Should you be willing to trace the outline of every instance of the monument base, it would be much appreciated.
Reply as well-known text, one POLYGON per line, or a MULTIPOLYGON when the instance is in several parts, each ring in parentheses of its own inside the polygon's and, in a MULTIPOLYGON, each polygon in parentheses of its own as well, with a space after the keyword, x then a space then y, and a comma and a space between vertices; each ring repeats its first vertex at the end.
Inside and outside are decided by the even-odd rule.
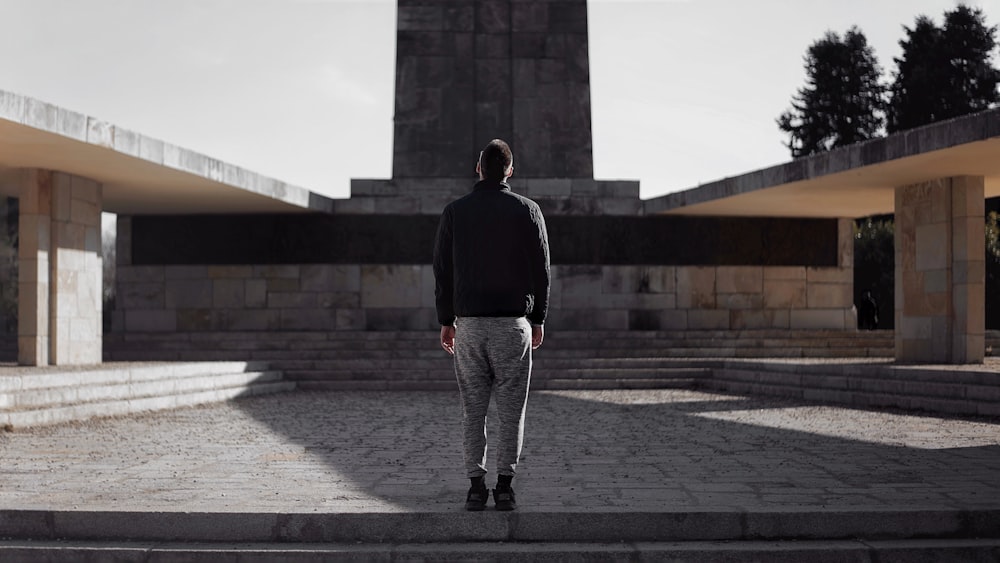
MULTIPOLYGON (((334 213, 355 214, 405 214, 412 213, 438 215, 448 203, 470 192, 477 181, 477 177, 471 175, 467 178, 442 177, 431 178, 352 179, 350 199, 334 200, 334 213)), ((535 200, 545 214, 578 215, 622 215, 635 216, 642 214, 642 202, 639 198, 639 182, 628 180, 596 180, 589 178, 522 178, 517 176, 515 168, 515 175, 509 181, 512 191, 535 200)))

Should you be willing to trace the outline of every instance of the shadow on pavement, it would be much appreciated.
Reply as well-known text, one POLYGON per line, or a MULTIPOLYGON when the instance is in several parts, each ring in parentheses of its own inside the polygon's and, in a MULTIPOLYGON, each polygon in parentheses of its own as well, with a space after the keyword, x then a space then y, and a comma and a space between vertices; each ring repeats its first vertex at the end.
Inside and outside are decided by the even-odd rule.
MULTIPOLYGON (((525 510, 622 510, 643 511, 895 507, 920 508, 1000 508, 1000 424, 954 420, 689 391, 640 391, 532 391, 528 406, 524 450, 515 487, 525 510)), ((329 467, 356 495, 373 497, 404 510, 460 510, 467 484, 461 462, 460 411, 457 392, 333 392, 296 393, 237 401, 239 408, 329 467)), ((491 413, 490 429, 497 423, 491 413)), ((494 466, 491 447, 489 466, 494 466)))

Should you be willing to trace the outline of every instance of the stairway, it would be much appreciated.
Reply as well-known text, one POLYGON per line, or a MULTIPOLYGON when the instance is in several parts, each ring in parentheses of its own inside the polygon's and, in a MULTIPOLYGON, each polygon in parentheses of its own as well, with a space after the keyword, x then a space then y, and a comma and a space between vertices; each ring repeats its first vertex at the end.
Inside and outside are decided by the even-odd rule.
POLYGON ((858 562, 991 562, 1000 559, 1000 513, 988 510, 915 510, 867 509, 827 511, 817 508, 781 511, 625 512, 407 513, 336 513, 330 514, 106 512, 0 511, 0 560, 11 563, 49 560, 145 562, 285 561, 289 562, 434 560, 547 561, 642 561, 646 560, 737 563, 763 561, 858 562))
MULTIPOLYGON (((755 331, 560 331, 547 334, 544 345, 536 351, 532 385, 533 389, 582 389, 689 388, 700 384, 710 375, 711 359, 738 357, 889 357, 893 350, 892 332, 796 331, 759 330, 755 331)), ((174 361, 246 359, 265 362, 305 390, 361 389, 366 390, 438 390, 455 388, 452 359, 439 347, 436 331, 344 331, 323 333, 317 332, 127 334, 110 334, 105 336, 105 357, 117 360, 165 360, 174 361)))
POLYGON ((11 367, 0 370, 0 426, 15 428, 82 420, 99 416, 116 416, 226 400, 239 396, 294 390, 295 383, 283 380, 280 373, 266 368, 262 363, 232 362, 128 363, 73 367, 11 367))
MULTIPOLYGON (((771 395, 862 407, 888 407, 963 415, 1000 416, 1000 362, 989 357, 983 366, 917 368, 892 365, 893 332, 750 330, 746 331, 552 331, 535 355, 532 389, 617 389, 696 388, 727 392, 771 395)), ((440 348, 435 331, 345 331, 341 332, 195 333, 106 335, 105 356, 120 360, 246 360, 265 362, 303 390, 455 390, 453 360, 440 348)), ((987 332, 988 351, 1000 344, 1000 332, 987 332)))
POLYGON ((945 414, 1000 417, 1000 359, 991 357, 982 365, 954 366, 917 366, 895 365, 887 361, 853 361, 831 362, 727 360, 713 368, 711 377, 700 381, 703 389, 743 394, 779 396, 817 402, 876 408, 888 407, 945 414))

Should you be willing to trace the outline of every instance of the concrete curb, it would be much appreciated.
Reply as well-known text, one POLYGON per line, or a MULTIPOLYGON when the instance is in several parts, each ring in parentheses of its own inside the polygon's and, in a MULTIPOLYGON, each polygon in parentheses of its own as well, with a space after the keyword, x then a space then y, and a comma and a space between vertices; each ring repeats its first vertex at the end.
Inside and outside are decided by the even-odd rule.
POLYGON ((103 563, 110 560, 126 563, 226 561, 245 563, 284 561, 309 562, 346 561, 387 562, 403 560, 494 561, 615 561, 658 560, 703 563, 783 562, 840 563, 847 561, 860 563, 996 561, 1000 554, 1000 540, 934 540, 871 542, 846 540, 842 541, 779 542, 658 542, 573 544, 569 543, 509 543, 505 542, 414 544, 301 544, 292 546, 277 544, 179 543, 175 544, 133 543, 0 542, 0 557, 7 563, 59 560, 69 560, 81 563, 103 563))
POLYGON ((0 537, 12 540, 240 542, 263 543, 329 543, 526 542, 649 542, 704 541, 864 540, 953 539, 1000 538, 1000 508, 988 510, 794 510, 747 512, 707 511, 677 512, 597 512, 433 513, 330 513, 326 514, 45 511, 0 510, 0 537))

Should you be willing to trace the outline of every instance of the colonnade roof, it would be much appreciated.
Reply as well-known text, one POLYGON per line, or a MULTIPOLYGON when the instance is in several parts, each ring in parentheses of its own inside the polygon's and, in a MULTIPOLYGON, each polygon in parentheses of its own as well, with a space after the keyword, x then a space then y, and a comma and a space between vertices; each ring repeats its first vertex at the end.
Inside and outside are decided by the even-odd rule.
POLYGON ((783 217, 855 218, 894 212, 894 188, 955 176, 984 176, 986 197, 1000 196, 1000 107, 836 149, 828 152, 797 159, 785 163, 644 201, 645 214, 783 217))
POLYGON ((0 90, 0 194, 17 197, 18 184, 14 177, 18 169, 33 168, 61 171, 95 180, 103 184, 103 207, 105 211, 127 214, 245 213, 313 211, 330 211, 332 200, 303 188, 279 181, 166 142, 148 137, 96 118, 68 110, 25 96, 0 90))
MULTIPOLYGON (((311 211, 331 211, 333 200, 313 192, 123 128, 94 117, 67 110, 36 99, 0 90, 0 195, 17 196, 17 183, 12 177, 19 168, 37 168, 62 171, 102 182, 105 211, 127 214, 248 213, 311 211)), ((644 201, 644 214, 782 217, 857 217, 894 212, 894 188, 946 177, 968 175, 985 177, 986 197, 1000 196, 1000 107, 987 111, 926 126, 799 159, 644 201)))

